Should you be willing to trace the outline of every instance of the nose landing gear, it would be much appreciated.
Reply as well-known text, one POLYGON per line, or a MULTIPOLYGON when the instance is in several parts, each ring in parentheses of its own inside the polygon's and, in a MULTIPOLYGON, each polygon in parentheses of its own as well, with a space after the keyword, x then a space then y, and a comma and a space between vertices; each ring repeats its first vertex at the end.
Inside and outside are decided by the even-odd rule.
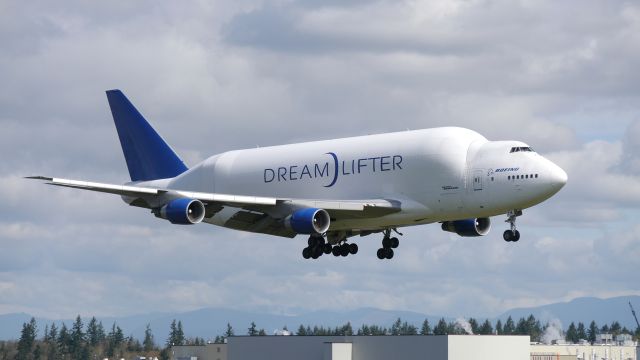
POLYGON ((517 209, 513 209, 507 213, 508 219, 504 222, 508 222, 510 225, 510 230, 506 230, 503 234, 503 239, 508 242, 517 242, 520 238, 520 234, 516 227, 516 218, 522 215, 522 211, 517 209))

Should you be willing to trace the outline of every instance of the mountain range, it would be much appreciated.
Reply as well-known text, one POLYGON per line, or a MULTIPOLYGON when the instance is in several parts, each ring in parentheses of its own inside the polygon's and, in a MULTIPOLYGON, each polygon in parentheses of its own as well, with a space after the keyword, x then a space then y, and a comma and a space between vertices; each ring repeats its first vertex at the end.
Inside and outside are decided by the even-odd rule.
MULTIPOLYGON (((450 322, 455 319, 445 316, 428 315, 416 312, 395 310, 384 310, 372 308, 362 308, 350 310, 318 311, 303 313, 296 315, 283 315, 253 312, 221 308, 206 308, 197 310, 179 313, 151 313, 120 317, 105 317, 99 318, 108 333, 114 322, 123 329, 125 335, 132 335, 139 339, 143 339, 145 326, 149 323, 157 342, 163 344, 168 335, 170 323, 175 319, 182 321, 184 332, 187 337, 200 337, 206 339, 211 339, 225 331, 228 322, 234 328, 236 335, 245 335, 252 321, 256 323, 258 329, 265 329, 267 334, 273 334, 276 329, 287 328, 295 332, 300 325, 335 327, 350 322, 355 330, 364 324, 390 327, 397 318, 419 327, 427 318, 433 327, 441 317, 450 322)), ((516 322, 520 318, 532 314, 543 323, 557 319, 566 330, 570 322, 583 322, 587 326, 593 320, 600 326, 617 321, 623 326, 633 330, 637 327, 629 306, 629 301, 640 309, 640 296, 622 296, 604 299, 589 297, 577 298, 568 302, 555 303, 537 307, 512 309, 494 318, 488 318, 495 324, 498 318, 504 322, 510 315, 516 322)), ((18 339, 23 323, 30 321, 31 315, 22 313, 0 315, 0 340, 18 339)), ((73 324, 73 319, 56 320, 36 317, 41 336, 43 328, 55 322, 58 327, 64 322, 69 327, 73 324)), ((468 315, 484 322, 485 317, 477 317, 472 314, 468 315)), ((84 325, 88 322, 89 318, 83 318, 84 325)))

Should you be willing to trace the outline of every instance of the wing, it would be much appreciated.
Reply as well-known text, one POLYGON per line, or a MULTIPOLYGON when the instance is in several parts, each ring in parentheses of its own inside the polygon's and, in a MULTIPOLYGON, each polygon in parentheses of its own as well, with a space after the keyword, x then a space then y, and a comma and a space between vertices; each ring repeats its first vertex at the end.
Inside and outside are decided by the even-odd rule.
POLYGON ((283 226, 282 220, 296 210, 303 208, 320 208, 325 210, 330 214, 332 221, 353 219, 374 218, 401 211, 401 204, 398 200, 380 199, 346 200, 305 199, 265 197, 187 191, 130 185, 119 185, 40 176, 31 176, 25 178, 30 179, 42 180, 51 185, 74 188, 93 191, 121 195, 125 201, 134 206, 152 209, 158 208, 175 198, 188 198, 200 200, 205 204, 206 211, 205 220, 210 223, 215 215, 226 208, 238 210, 225 221, 224 226, 240 230, 264 233, 280 236, 293 237, 297 234, 283 226))

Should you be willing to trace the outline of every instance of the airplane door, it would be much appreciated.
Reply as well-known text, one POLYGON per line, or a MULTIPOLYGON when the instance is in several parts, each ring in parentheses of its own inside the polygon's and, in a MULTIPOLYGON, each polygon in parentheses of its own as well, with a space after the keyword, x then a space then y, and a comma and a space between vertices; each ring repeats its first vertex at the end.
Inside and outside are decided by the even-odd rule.
POLYGON ((473 190, 475 191, 479 191, 483 190, 483 184, 482 180, 483 170, 474 170, 473 173, 473 190))

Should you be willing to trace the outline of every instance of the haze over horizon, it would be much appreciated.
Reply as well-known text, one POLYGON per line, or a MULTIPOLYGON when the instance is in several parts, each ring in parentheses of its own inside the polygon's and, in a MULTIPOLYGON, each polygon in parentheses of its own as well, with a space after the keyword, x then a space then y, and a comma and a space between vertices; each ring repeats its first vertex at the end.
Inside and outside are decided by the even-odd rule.
POLYGON ((257 0, 198 2, 116 1, 101 3, 8 0, 0 4, 0 199, 0 314, 23 312, 42 317, 122 316, 146 312, 178 312, 213 306, 282 314, 314 310, 368 307, 406 310, 453 317, 469 315, 493 317, 510 308, 542 305, 587 296, 640 295, 640 284, 634 276, 640 260, 640 72, 640 5, 623 1, 518 2, 504 1, 296 1, 268 2, 257 0), (130 179, 103 91, 120 88, 189 166, 217 153, 228 150, 440 126, 467 126, 492 140, 522 140, 559 165, 569 174, 568 184, 553 199, 526 211, 517 223, 523 238, 516 244, 502 241, 505 217, 493 217, 490 235, 467 239, 441 231, 439 224, 401 229, 400 245, 391 261, 380 261, 374 256, 382 237, 375 235, 355 239, 361 249, 355 257, 303 260, 300 254, 307 238, 284 239, 205 225, 177 226, 156 218, 144 210, 126 206, 118 196, 51 187, 21 178, 35 174, 122 184, 130 179))

